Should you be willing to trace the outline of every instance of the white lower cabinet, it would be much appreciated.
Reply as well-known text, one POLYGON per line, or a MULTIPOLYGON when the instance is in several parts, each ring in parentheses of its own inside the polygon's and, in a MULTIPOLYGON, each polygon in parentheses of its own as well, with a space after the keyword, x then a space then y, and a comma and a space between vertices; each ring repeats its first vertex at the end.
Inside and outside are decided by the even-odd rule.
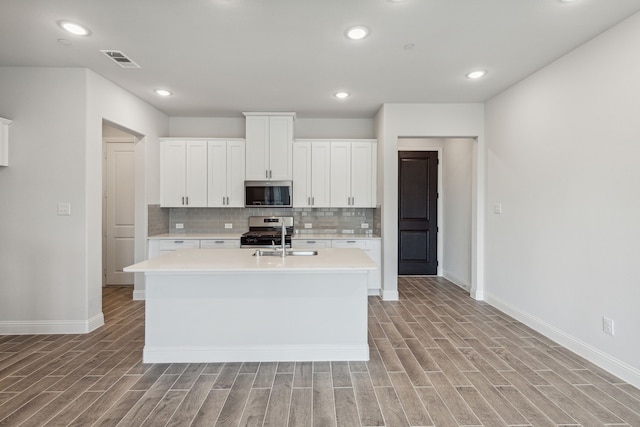
POLYGON ((379 269, 369 272, 368 285, 369 295, 380 295, 381 285, 381 240, 368 238, 364 239, 314 239, 294 238, 292 241, 292 249, 311 249, 334 248, 358 248, 363 250, 376 264, 379 269))
POLYGON ((351 240, 340 239, 340 240, 331 240, 331 247, 336 248, 360 248, 375 262, 378 268, 375 270, 369 272, 368 287, 369 295, 379 295, 381 288, 381 241, 378 239, 349 239, 351 240))
POLYGON ((162 254, 175 251, 179 249, 192 248, 200 248, 200 239, 177 239, 173 240, 165 239, 149 239, 148 244, 148 259, 156 257, 162 254))
POLYGON ((311 249, 326 248, 331 247, 331 240, 317 240, 311 239, 307 240, 303 239, 292 239, 292 249, 311 249))
POLYGON ((217 239, 215 240, 200 240, 200 249, 223 249, 240 248, 240 239, 217 239))

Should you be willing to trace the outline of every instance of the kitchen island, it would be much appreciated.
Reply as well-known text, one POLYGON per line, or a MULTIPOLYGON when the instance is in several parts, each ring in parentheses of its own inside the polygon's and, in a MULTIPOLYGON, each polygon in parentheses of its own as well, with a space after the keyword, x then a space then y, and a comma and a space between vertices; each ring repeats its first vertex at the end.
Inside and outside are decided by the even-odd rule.
POLYGON ((326 249, 318 249, 316 256, 255 256, 256 249, 183 249, 127 267, 125 271, 144 272, 146 277, 145 340, 143 359, 144 363, 165 363, 288 361, 369 360, 369 351, 367 341, 367 274, 377 266, 359 249, 326 249))

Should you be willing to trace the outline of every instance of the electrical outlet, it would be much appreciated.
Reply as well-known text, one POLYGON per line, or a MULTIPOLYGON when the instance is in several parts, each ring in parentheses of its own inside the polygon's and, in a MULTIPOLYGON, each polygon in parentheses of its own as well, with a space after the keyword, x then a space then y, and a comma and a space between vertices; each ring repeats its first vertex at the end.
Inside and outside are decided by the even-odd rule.
POLYGON ((225 223, 225 229, 231 229, 233 228, 233 224, 231 223, 225 223))
POLYGON ((361 229, 367 229, 369 228, 369 224, 367 223, 361 223, 361 229))
POLYGON ((304 223, 304 228, 307 229, 312 229, 312 223, 304 223))
POLYGON ((604 317, 603 316, 602 322, 603 332, 609 335, 613 336, 614 334, 614 321, 611 319, 604 317))
POLYGON ((494 204, 494 214, 502 214, 502 204, 499 202, 495 203, 494 204))
POLYGON ((70 216, 71 214, 71 205, 70 203, 66 203, 60 202, 62 203, 58 203, 57 211, 59 216, 70 216))
POLYGON ((182 223, 176 223, 175 227, 177 228, 175 229, 184 229, 184 224, 182 223))

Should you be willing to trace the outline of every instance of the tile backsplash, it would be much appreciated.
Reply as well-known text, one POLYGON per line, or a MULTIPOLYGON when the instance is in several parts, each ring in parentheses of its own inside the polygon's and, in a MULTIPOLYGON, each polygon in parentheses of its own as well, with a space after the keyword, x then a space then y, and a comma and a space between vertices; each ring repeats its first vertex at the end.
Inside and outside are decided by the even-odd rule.
POLYGON ((148 213, 149 222, 148 230, 150 236, 166 233, 242 233, 248 230, 248 217, 253 216, 294 216, 294 231, 299 234, 380 234, 380 208, 247 208, 162 208, 158 205, 148 205, 148 213), (177 229, 175 224, 183 224, 184 229, 177 229), (226 229, 225 224, 232 224, 233 229, 226 229), (361 228, 362 223, 368 224, 369 228, 361 228), (310 229, 304 228, 306 224, 312 224, 310 229))

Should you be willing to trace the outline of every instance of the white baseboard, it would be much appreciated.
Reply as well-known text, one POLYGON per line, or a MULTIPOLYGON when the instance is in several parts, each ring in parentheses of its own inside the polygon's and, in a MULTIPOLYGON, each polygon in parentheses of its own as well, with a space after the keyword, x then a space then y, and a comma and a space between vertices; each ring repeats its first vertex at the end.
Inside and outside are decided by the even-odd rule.
POLYGON ((192 347, 159 347, 145 346, 143 352, 143 363, 202 363, 235 362, 309 361, 369 361, 369 345, 353 346, 327 346, 307 345, 293 347, 287 346, 267 346, 233 347, 202 346, 192 347))
POLYGON ((381 292, 382 291, 378 288, 371 288, 369 289, 368 290, 368 296, 380 296, 381 292))
POLYGON ((133 293, 133 300, 145 300, 145 290, 134 290, 133 293))
POLYGON ((0 335, 26 335, 61 334, 83 334, 88 333, 104 325, 104 314, 101 312, 92 318, 85 321, 71 320, 41 321, 4 321, 0 322, 0 335))
POLYGON ((471 283, 458 277, 455 275, 447 271, 444 271, 442 277, 448 280, 461 288, 462 288, 468 291, 471 289, 471 283))
POLYGON ((382 293, 382 299, 386 301, 395 301, 399 300, 399 294, 397 290, 398 289, 392 290, 384 290, 383 288, 382 293))
POLYGON ((637 369, 594 347, 551 325, 536 317, 515 308, 490 294, 485 294, 485 301, 495 307, 550 339, 565 347, 588 360, 596 365, 638 388, 640 388, 640 370, 637 369))

